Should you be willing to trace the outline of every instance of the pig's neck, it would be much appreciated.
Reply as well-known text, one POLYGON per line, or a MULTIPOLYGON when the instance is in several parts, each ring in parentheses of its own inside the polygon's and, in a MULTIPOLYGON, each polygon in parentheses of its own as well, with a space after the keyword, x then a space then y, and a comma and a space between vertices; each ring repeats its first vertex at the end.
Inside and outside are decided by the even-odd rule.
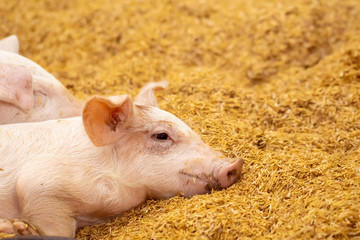
MULTIPOLYGON (((86 199, 86 202, 81 203, 82 207, 77 215, 78 225, 80 227, 95 222, 102 221, 107 218, 114 216, 133 208, 145 202, 147 195, 146 189, 133 184, 134 181, 129 181, 126 175, 126 168, 128 167, 122 165, 123 159, 118 159, 114 158, 114 149, 111 147, 102 147, 100 153, 97 157, 92 159, 92 168, 91 173, 84 171, 82 173, 87 180, 83 182, 81 197, 82 199, 86 199)), ((87 164, 88 167, 91 164, 87 164)))
MULTIPOLYGON (((72 139, 78 139, 77 149, 71 149, 71 143, 67 146, 68 150, 67 157, 69 162, 73 163, 73 170, 72 179, 68 179, 68 184, 73 185, 77 182, 77 188, 69 190, 76 192, 78 199, 78 204, 74 209, 78 223, 78 228, 90 223, 102 221, 107 218, 114 216, 137 206, 144 202, 147 197, 146 189, 139 185, 135 184, 136 180, 136 176, 128 176, 129 169, 134 167, 127 157, 118 152, 118 148, 113 145, 102 147, 97 147, 92 144, 83 127, 81 118, 74 118, 74 123, 72 128, 73 136, 69 137, 69 141, 72 139)), ((71 175, 68 172, 63 174, 71 175)))

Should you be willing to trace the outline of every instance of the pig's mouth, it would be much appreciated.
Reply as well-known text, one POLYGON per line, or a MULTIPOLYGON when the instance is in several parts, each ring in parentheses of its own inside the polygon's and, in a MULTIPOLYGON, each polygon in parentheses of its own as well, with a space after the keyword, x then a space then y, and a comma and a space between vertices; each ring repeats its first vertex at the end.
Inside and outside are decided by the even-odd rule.
POLYGON ((182 171, 178 173, 186 178, 186 185, 193 184, 195 184, 204 185, 204 189, 208 192, 210 192, 213 188, 214 190, 218 190, 222 189, 222 188, 219 182, 211 173, 211 175, 203 174, 205 173, 199 174, 194 174, 188 173, 184 171, 182 171))

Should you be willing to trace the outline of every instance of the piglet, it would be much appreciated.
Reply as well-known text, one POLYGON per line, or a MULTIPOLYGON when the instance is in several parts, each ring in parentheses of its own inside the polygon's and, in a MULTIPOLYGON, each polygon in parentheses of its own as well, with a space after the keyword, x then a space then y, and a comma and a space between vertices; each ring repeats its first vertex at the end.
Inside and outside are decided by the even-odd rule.
POLYGON ((0 124, 40 121, 77 116, 81 115, 83 104, 78 100, 52 75, 37 64, 30 60, 17 54, 19 46, 16 36, 11 36, 0 41, 0 124))
POLYGON ((169 198, 180 194, 188 197, 228 187, 237 180, 243 161, 238 159, 231 160, 223 158, 203 142, 198 135, 183 122, 169 112, 160 109, 154 96, 153 90, 165 88, 167 82, 151 83, 144 87, 134 101, 127 95, 107 97, 94 96, 87 101, 84 107, 82 117, 31 123, 0 125, 0 232, 20 234, 35 234, 74 237, 76 229, 86 225, 98 223, 137 206, 150 198, 154 199, 169 198))

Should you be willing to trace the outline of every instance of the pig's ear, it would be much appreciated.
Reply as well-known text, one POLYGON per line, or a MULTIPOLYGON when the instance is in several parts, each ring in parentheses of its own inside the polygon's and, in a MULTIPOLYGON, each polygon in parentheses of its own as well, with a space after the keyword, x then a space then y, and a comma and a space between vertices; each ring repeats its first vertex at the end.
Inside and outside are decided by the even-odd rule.
POLYGON ((116 142, 120 138, 122 134, 122 130, 126 128, 129 124, 131 120, 133 113, 133 104, 130 96, 126 95, 119 95, 121 96, 106 97, 108 98, 96 96, 87 101, 84 108, 83 113, 83 122, 85 130, 87 134, 95 146, 103 146, 111 144, 116 142))
POLYGON ((158 104, 156 98, 154 94, 154 91, 159 90, 161 90, 167 87, 168 86, 168 82, 166 81, 162 81, 160 82, 152 82, 147 84, 143 87, 138 95, 135 99, 135 104, 141 105, 158 107, 158 104))
POLYGON ((31 110, 34 106, 34 98, 32 84, 32 76, 30 70, 25 67, 15 65, 0 63, 0 100, 14 105, 25 111, 31 110))
POLYGON ((19 43, 18 39, 16 35, 12 35, 10 36, 5 38, 1 40, 0 41, 0 50, 2 50, 19 54, 19 43))

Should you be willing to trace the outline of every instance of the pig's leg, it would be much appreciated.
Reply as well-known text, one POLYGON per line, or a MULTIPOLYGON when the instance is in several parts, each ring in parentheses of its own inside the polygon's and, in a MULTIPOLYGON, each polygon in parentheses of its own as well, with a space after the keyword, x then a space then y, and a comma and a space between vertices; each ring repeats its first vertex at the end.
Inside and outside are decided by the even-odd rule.
POLYGON ((41 235, 52 236, 74 237, 76 228, 76 223, 75 218, 71 217, 72 213, 68 211, 69 207, 61 202, 57 199, 51 199, 42 197, 34 196, 34 198, 26 202, 22 209, 22 216, 26 219, 37 228, 41 235))
POLYGON ((1 218, 0 221, 0 233, 13 234, 18 234, 18 233, 11 221, 7 219, 1 218))
POLYGON ((35 228, 35 227, 20 220, 17 220, 17 219, 10 221, 12 220, 2 218, 1 220, 0 218, 0 233, 12 234, 19 235, 39 235, 39 234, 35 228))
MULTIPOLYGON (((16 184, 16 191, 19 208, 21 214, 21 218, 34 225, 41 235, 45 235, 69 237, 74 237, 76 228, 76 223, 72 209, 73 203, 69 195, 65 193, 63 189, 59 187, 62 181, 54 180, 56 177, 50 177, 46 174, 35 174, 39 172, 42 173, 46 172, 42 169, 42 165, 32 166, 32 167, 24 165, 24 171, 20 171, 20 175, 16 184), (34 174, 39 176, 37 178, 33 178, 34 174)), ((54 176, 59 173, 52 172, 54 176)), ((51 168, 46 169, 51 172, 51 168)))

